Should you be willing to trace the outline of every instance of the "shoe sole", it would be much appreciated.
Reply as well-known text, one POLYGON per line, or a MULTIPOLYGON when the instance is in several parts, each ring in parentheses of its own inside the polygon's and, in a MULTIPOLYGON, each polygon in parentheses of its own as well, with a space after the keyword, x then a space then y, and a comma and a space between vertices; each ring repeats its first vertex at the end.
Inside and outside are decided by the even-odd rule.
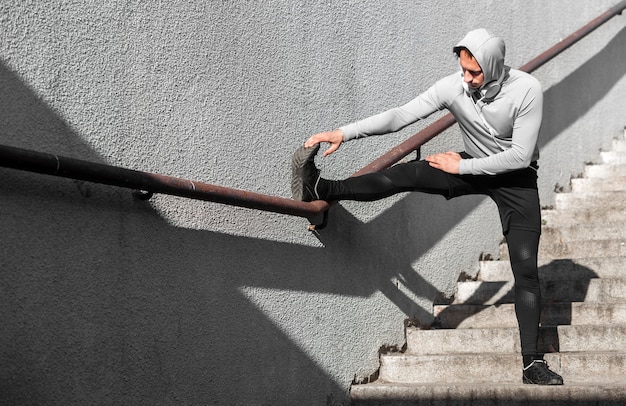
POLYGON ((291 166, 292 170, 291 184, 292 198, 295 200, 303 201, 305 184, 304 182, 306 174, 306 164, 315 157, 320 147, 319 143, 313 147, 307 148, 303 146, 300 147, 293 153, 291 166))
POLYGON ((552 381, 549 383, 541 383, 535 382, 523 376, 523 384, 541 385, 546 386, 554 386, 563 385, 563 381, 552 381))

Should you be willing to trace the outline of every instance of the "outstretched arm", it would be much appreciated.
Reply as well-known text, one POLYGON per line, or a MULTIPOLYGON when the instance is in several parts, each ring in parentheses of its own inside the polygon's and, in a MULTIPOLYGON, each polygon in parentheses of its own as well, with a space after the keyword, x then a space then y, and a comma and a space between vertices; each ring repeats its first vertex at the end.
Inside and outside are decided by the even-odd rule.
POLYGON ((428 90, 411 101, 402 106, 391 109, 332 131, 318 133, 310 137, 305 143, 304 147, 310 147, 322 142, 327 142, 331 146, 322 154, 326 156, 336 151, 343 142, 372 135, 381 135, 395 132, 446 107, 445 98, 442 99, 440 93, 453 97, 455 89, 453 85, 457 78, 456 74, 443 79, 432 86, 428 90))

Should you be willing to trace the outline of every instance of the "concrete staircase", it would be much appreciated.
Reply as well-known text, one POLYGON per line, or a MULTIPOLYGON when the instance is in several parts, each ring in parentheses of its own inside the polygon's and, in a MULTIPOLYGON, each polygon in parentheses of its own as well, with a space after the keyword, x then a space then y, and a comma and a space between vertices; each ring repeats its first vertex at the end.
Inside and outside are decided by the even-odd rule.
POLYGON ((539 252, 544 306, 539 344, 551 369, 563 376, 565 384, 556 388, 521 384, 521 361, 517 323, 512 302, 512 276, 505 246, 501 249, 501 260, 481 262, 477 280, 459 282, 453 304, 434 306, 437 328, 432 329, 406 328, 406 351, 381 354, 379 376, 374 382, 352 385, 351 394, 353 405, 538 405, 626 405, 626 133, 625 138, 614 141, 612 151, 601 153, 602 164, 586 166, 583 178, 571 180, 571 192, 557 194, 555 208, 543 211, 544 228, 539 252))

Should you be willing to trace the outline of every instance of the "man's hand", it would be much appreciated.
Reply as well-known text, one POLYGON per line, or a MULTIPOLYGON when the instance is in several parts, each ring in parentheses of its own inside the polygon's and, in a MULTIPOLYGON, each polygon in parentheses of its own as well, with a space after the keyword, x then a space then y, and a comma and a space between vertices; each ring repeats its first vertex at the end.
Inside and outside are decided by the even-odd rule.
POLYGON ((446 152, 428 156, 424 159, 433 167, 448 173, 453 174, 459 174, 459 163, 462 159, 460 155, 455 152, 450 151, 446 152))
POLYGON ((323 157, 331 154, 337 150, 343 142, 343 135, 342 131, 338 130, 334 130, 332 131, 319 133, 312 136, 304 143, 304 146, 308 148, 313 146, 319 143, 324 142, 330 143, 330 147, 323 153, 323 157))

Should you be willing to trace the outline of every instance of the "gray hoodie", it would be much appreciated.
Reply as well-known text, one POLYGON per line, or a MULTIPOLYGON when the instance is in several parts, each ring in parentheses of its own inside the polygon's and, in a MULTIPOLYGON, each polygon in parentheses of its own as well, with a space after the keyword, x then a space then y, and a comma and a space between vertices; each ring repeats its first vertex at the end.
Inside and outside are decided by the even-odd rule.
POLYGON ((372 135, 380 135, 395 132, 437 111, 448 109, 457 121, 462 133, 465 150, 472 158, 460 161, 460 174, 492 175, 525 168, 538 159, 537 139, 542 120, 543 94, 540 83, 533 76, 518 70, 512 69, 504 64, 505 42, 482 28, 468 33, 452 50, 458 55, 460 48, 466 48, 474 55, 484 74, 484 84, 477 94, 464 83, 462 72, 449 75, 438 81, 426 91, 406 104, 340 128, 346 141, 372 135))
POLYGON ((493 35, 484 29, 478 29, 468 33, 452 50, 458 56, 461 49, 464 48, 468 49, 481 67, 484 75, 484 84, 480 91, 484 97, 487 89, 497 87, 497 91, 489 91, 494 95, 497 93, 506 73, 504 62, 505 54, 505 43, 501 38, 493 35))

